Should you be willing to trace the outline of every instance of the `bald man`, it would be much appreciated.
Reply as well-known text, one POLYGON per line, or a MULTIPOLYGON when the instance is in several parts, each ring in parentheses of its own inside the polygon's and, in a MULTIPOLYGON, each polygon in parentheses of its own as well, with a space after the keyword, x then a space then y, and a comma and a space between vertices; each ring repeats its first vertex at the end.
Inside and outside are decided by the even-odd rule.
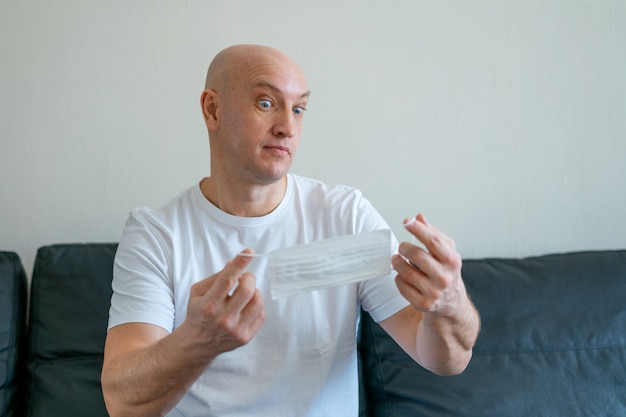
POLYGON ((347 186, 332 186, 288 172, 298 147, 303 118, 310 94, 302 70, 286 55, 272 48, 255 45, 237 45, 221 51, 210 64, 200 103, 210 142, 210 174, 158 210, 138 209, 130 214, 115 258, 112 300, 102 376, 104 397, 110 416, 304 416, 358 416, 358 377, 356 347, 356 330, 360 306, 367 310, 412 358, 438 375, 462 373, 470 359, 479 328, 479 317, 465 291, 460 272, 461 262, 453 241, 427 222, 422 214, 404 223, 426 249, 392 239, 398 253, 391 258, 395 274, 387 276, 272 300, 264 262, 250 253, 265 253, 343 235, 354 235, 390 227, 358 190, 347 186))

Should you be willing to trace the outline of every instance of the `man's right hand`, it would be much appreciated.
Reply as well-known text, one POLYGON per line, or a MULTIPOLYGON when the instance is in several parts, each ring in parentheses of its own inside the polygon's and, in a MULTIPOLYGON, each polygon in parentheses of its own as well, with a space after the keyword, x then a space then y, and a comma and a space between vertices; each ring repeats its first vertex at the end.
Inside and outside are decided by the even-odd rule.
MULTIPOLYGON (((256 278, 252 273, 243 272, 253 257, 238 254, 233 260, 229 261, 223 270, 193 285, 190 293, 185 324, 197 334, 197 341, 202 344, 207 354, 214 357, 224 352, 232 350, 247 343, 257 334, 265 319, 263 299, 261 293, 256 287, 256 278)), ((247 250, 243 253, 252 253, 247 250)))
POLYGON ((173 408, 216 356, 248 343, 258 332, 264 322, 265 314, 262 295, 255 287, 256 279, 252 274, 244 272, 251 260, 250 256, 239 255, 227 264, 223 270, 193 285, 190 292, 186 320, 171 333, 155 325, 144 323, 126 323, 110 329, 106 338, 102 376, 101 381, 107 410, 112 417, 123 416, 146 416, 163 415, 173 408))

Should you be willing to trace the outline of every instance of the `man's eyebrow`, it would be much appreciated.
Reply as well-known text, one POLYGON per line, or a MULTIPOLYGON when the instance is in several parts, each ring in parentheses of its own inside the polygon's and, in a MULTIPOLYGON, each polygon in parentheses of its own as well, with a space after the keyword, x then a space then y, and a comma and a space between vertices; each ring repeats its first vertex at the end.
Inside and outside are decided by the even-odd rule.
MULTIPOLYGON (((264 80, 262 80, 257 82, 251 87, 256 88, 267 88, 272 90, 277 93, 281 93, 282 91, 281 89, 269 82, 264 80)), ((299 96, 301 97, 299 98, 306 98, 310 96, 311 92, 312 91, 308 90, 299 96)))

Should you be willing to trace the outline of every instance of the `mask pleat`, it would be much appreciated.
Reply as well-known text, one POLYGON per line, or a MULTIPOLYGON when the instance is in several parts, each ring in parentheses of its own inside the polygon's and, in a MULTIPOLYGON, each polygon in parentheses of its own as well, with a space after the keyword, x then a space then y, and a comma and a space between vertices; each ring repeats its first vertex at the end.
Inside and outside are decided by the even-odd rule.
POLYGON ((268 263, 270 280, 273 298, 299 293, 316 289, 369 279, 387 274, 390 270, 391 244, 391 234, 389 230, 380 230, 356 235, 344 236, 293 247, 272 252, 268 254, 269 258, 268 263))

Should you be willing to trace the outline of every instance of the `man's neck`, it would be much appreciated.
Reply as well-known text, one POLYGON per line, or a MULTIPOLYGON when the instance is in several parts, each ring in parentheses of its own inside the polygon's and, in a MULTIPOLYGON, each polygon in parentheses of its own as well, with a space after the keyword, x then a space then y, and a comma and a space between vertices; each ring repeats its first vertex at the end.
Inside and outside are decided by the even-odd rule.
POLYGON ((274 210, 280 203, 285 195, 287 183, 287 175, 273 184, 248 184, 244 185, 227 181, 220 181, 215 177, 211 176, 203 179, 200 183, 200 188, 205 198, 221 210, 231 215, 243 217, 260 217, 268 214, 274 210))

